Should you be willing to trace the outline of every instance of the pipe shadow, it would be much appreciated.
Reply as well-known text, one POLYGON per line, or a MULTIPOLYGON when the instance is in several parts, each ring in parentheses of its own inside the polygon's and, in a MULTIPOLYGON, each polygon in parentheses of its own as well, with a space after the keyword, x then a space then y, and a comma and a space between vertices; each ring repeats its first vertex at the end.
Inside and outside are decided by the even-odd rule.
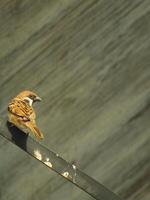
POLYGON ((11 123, 8 121, 7 122, 7 126, 9 131, 11 135, 11 139, 13 142, 14 143, 22 149, 26 151, 27 149, 27 142, 28 134, 25 133, 19 129, 11 123))

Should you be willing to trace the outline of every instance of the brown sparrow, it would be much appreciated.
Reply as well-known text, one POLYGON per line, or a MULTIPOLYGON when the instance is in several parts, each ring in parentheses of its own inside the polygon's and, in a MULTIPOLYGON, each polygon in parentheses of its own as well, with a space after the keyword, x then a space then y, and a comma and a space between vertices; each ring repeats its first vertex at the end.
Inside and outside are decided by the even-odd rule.
POLYGON ((16 97, 12 99, 8 106, 8 120, 17 127, 22 130, 25 130, 25 132, 30 131, 35 135, 37 139, 41 139, 45 137, 43 135, 41 132, 38 128, 35 121, 36 115, 32 105, 33 105, 33 103, 37 101, 41 101, 41 98, 37 96, 38 95, 31 91, 23 91, 16 96, 16 97))

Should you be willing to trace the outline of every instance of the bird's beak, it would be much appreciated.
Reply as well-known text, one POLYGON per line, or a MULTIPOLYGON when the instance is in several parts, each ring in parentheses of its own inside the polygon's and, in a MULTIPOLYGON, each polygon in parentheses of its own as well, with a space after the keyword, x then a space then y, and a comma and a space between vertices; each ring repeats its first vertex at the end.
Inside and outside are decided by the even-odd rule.
POLYGON ((37 96, 35 99, 35 101, 41 101, 42 99, 41 98, 37 96))

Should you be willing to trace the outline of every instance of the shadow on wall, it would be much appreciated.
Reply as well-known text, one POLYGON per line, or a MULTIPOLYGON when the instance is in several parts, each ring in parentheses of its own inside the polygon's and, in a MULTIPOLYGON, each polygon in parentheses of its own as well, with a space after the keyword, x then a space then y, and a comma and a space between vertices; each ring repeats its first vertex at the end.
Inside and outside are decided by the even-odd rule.
POLYGON ((25 133, 19 129, 11 123, 8 121, 7 122, 7 127, 11 135, 13 143, 14 143, 22 149, 26 151, 27 149, 27 144, 26 146, 27 142, 28 134, 25 133))

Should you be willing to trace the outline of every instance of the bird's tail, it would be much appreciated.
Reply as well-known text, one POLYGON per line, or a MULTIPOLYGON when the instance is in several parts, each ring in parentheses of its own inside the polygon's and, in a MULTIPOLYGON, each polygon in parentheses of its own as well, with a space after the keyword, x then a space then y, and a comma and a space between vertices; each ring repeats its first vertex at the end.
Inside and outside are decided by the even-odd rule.
POLYGON ((35 123, 33 123, 30 121, 26 123, 26 125, 36 137, 38 139, 43 139, 44 138, 43 134, 38 128, 35 123))

